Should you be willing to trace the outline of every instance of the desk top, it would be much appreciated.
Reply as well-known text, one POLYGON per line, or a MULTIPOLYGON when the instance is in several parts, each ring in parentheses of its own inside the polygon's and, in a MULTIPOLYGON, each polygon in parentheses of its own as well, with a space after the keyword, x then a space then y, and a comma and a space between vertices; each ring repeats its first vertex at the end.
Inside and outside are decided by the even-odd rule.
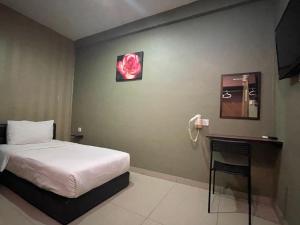
POLYGON ((270 139, 267 139, 259 137, 252 137, 240 136, 228 135, 214 134, 210 134, 206 136, 209 138, 215 138, 231 140, 236 140, 252 142, 261 143, 267 143, 274 144, 280 147, 282 147, 283 143, 282 141, 270 139))

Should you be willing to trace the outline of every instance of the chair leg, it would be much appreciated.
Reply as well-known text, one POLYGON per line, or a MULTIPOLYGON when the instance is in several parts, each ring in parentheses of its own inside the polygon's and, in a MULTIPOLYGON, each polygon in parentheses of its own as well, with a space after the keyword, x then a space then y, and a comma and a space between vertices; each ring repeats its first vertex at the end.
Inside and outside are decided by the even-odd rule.
POLYGON ((209 180, 209 189, 208 204, 208 213, 210 213, 210 209, 211 199, 211 172, 212 172, 210 167, 209 180))
POLYGON ((215 172, 217 171, 213 170, 213 194, 215 194, 215 172))
POLYGON ((251 209, 251 204, 252 206, 251 201, 252 203, 251 198, 251 194, 252 190, 251 185, 251 176, 249 176, 248 179, 248 203, 249 207, 248 205, 249 209, 249 225, 251 225, 251 219, 252 215, 250 214, 252 214, 251 209))

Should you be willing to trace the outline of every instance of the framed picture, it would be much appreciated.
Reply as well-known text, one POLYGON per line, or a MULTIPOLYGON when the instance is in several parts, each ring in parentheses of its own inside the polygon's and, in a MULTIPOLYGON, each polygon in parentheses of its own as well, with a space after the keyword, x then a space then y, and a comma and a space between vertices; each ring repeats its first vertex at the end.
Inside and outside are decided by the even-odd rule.
POLYGON ((136 80, 140 80, 142 79, 143 65, 143 57, 144 53, 142 51, 140 52, 130 53, 123 55, 117 57, 116 72, 116 81, 125 81, 136 80))

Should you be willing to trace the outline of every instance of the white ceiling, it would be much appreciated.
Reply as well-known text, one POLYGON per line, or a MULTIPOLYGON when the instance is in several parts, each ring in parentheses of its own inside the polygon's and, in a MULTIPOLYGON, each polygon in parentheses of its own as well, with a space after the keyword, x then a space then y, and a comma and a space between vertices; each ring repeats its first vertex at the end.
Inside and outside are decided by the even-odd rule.
POLYGON ((196 1, 194 0, 0 0, 0 2, 28 17, 46 26, 71 39, 75 40, 103 31, 146 17, 175 8, 196 1))

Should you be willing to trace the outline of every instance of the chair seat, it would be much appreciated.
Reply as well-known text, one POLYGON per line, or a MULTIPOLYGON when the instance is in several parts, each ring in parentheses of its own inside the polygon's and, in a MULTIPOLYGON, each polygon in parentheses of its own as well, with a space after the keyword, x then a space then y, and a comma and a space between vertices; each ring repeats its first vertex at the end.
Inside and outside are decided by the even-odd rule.
POLYGON ((222 172, 236 175, 240 175, 248 177, 249 175, 249 166, 239 165, 225 163, 218 161, 214 160, 214 165, 212 169, 213 170, 218 171, 222 171, 222 172))

